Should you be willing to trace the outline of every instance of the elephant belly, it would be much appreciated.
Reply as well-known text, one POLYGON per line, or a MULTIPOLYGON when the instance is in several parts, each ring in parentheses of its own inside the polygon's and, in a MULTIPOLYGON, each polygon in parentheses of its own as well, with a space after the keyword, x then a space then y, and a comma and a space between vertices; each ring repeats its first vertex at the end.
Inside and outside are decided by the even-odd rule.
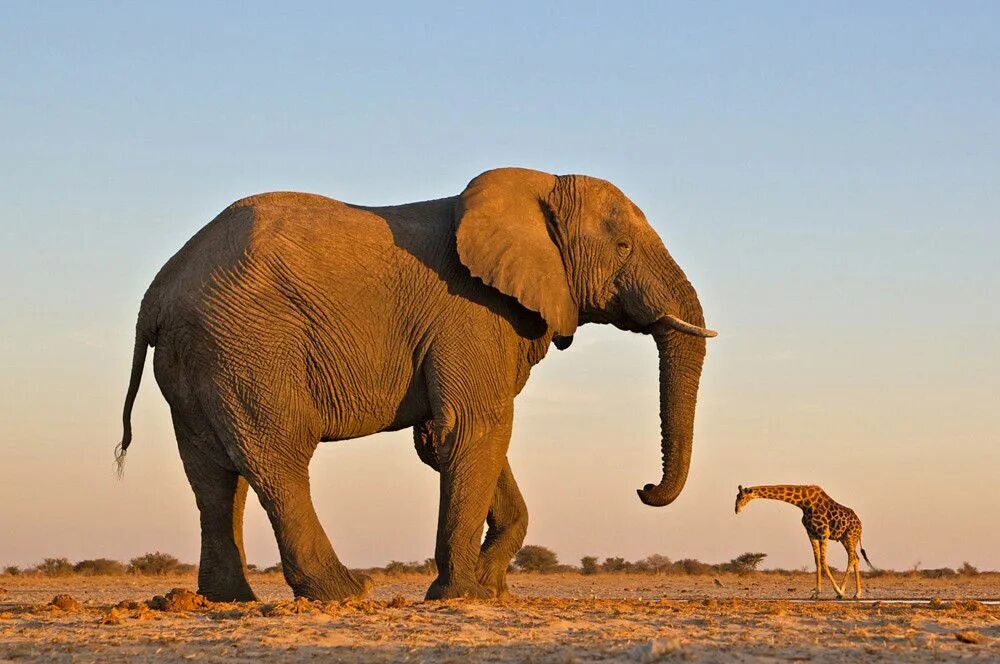
POLYGON ((406 378, 398 379, 388 379, 394 372, 356 372, 350 376, 333 376, 324 391, 328 395, 320 401, 326 404, 319 416, 325 423, 321 440, 325 441, 344 440, 411 427, 430 418, 430 408, 425 384, 418 372, 406 378))
POLYGON ((425 399, 415 395, 408 395, 402 400, 386 399, 381 406, 367 410, 333 414, 321 438, 323 442, 332 441, 347 440, 366 436, 381 432, 394 431, 412 427, 430 419, 430 410, 425 399))

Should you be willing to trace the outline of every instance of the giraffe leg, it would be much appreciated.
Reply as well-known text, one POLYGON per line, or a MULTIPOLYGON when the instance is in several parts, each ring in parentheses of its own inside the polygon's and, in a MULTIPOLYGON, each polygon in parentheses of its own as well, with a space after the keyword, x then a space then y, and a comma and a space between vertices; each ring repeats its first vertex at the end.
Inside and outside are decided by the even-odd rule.
POLYGON ((844 547, 848 557, 848 563, 845 572, 844 578, 841 585, 842 588, 845 592, 847 588, 847 583, 852 571, 852 568, 856 566, 857 561, 852 548, 852 543, 849 539, 841 540, 841 542, 844 547))
POLYGON ((837 584, 827 563, 827 544, 826 540, 820 540, 819 544, 820 556, 823 569, 829 580, 833 586, 838 598, 843 598, 843 589, 837 584))
POLYGON ((819 540, 811 539, 810 541, 813 549, 816 568, 816 586, 812 594, 813 599, 820 597, 822 576, 822 566, 820 554, 820 547, 819 540))
POLYGON ((862 595, 861 576, 859 563, 855 560, 855 572, 856 590, 854 598, 856 599, 860 599, 862 595))
POLYGON ((856 562, 849 556, 848 565, 845 571, 845 575, 841 585, 841 588, 846 592, 848 580, 851 576, 852 568, 856 566, 856 562))
MULTIPOLYGON (((859 560, 856 551, 856 545, 852 543, 850 551, 851 559, 853 560, 855 576, 856 590, 854 597, 856 599, 860 599, 862 592, 861 577, 859 560)), ((846 588, 846 580, 845 582, 845 590, 846 588)))

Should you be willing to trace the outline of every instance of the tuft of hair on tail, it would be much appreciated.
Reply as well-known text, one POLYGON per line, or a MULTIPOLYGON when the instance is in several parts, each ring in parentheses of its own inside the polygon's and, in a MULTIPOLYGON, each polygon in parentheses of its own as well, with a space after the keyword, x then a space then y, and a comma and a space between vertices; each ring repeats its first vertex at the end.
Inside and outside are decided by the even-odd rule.
POLYGON ((131 441, 130 442, 130 435, 128 438, 124 439, 115 447, 114 456, 115 469, 116 475, 119 480, 123 478, 124 469, 124 465, 126 457, 127 449, 131 441))
POLYGON ((863 547, 860 548, 861 554, 869 568, 874 571, 876 569, 872 564, 869 559, 863 547))

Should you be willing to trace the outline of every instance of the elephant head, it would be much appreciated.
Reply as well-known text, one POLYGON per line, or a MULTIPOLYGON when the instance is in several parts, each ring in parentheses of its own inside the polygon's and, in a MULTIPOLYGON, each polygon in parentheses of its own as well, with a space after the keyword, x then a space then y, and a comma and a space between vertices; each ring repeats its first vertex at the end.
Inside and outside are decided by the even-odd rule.
POLYGON ((659 507, 671 503, 683 489, 689 468, 697 392, 708 338, 717 334, 705 328, 702 308, 694 289, 637 206, 610 182, 581 175, 556 176, 526 169, 506 168, 486 172, 472 180, 461 196, 457 212, 457 248, 460 259, 475 277, 517 300, 526 308, 538 312, 565 346, 579 324, 593 321, 653 336, 659 357, 661 445, 663 463, 661 480, 637 491, 644 504, 659 507))

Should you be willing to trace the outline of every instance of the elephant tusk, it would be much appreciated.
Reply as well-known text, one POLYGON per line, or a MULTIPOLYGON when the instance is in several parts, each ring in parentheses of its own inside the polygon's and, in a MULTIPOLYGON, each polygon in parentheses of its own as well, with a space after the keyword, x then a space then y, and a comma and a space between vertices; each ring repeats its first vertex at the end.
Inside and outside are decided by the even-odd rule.
POLYGON ((663 319, 669 326, 678 331, 683 333, 701 337, 713 337, 717 336, 718 332, 713 330, 697 326, 670 314, 665 314, 663 319))

